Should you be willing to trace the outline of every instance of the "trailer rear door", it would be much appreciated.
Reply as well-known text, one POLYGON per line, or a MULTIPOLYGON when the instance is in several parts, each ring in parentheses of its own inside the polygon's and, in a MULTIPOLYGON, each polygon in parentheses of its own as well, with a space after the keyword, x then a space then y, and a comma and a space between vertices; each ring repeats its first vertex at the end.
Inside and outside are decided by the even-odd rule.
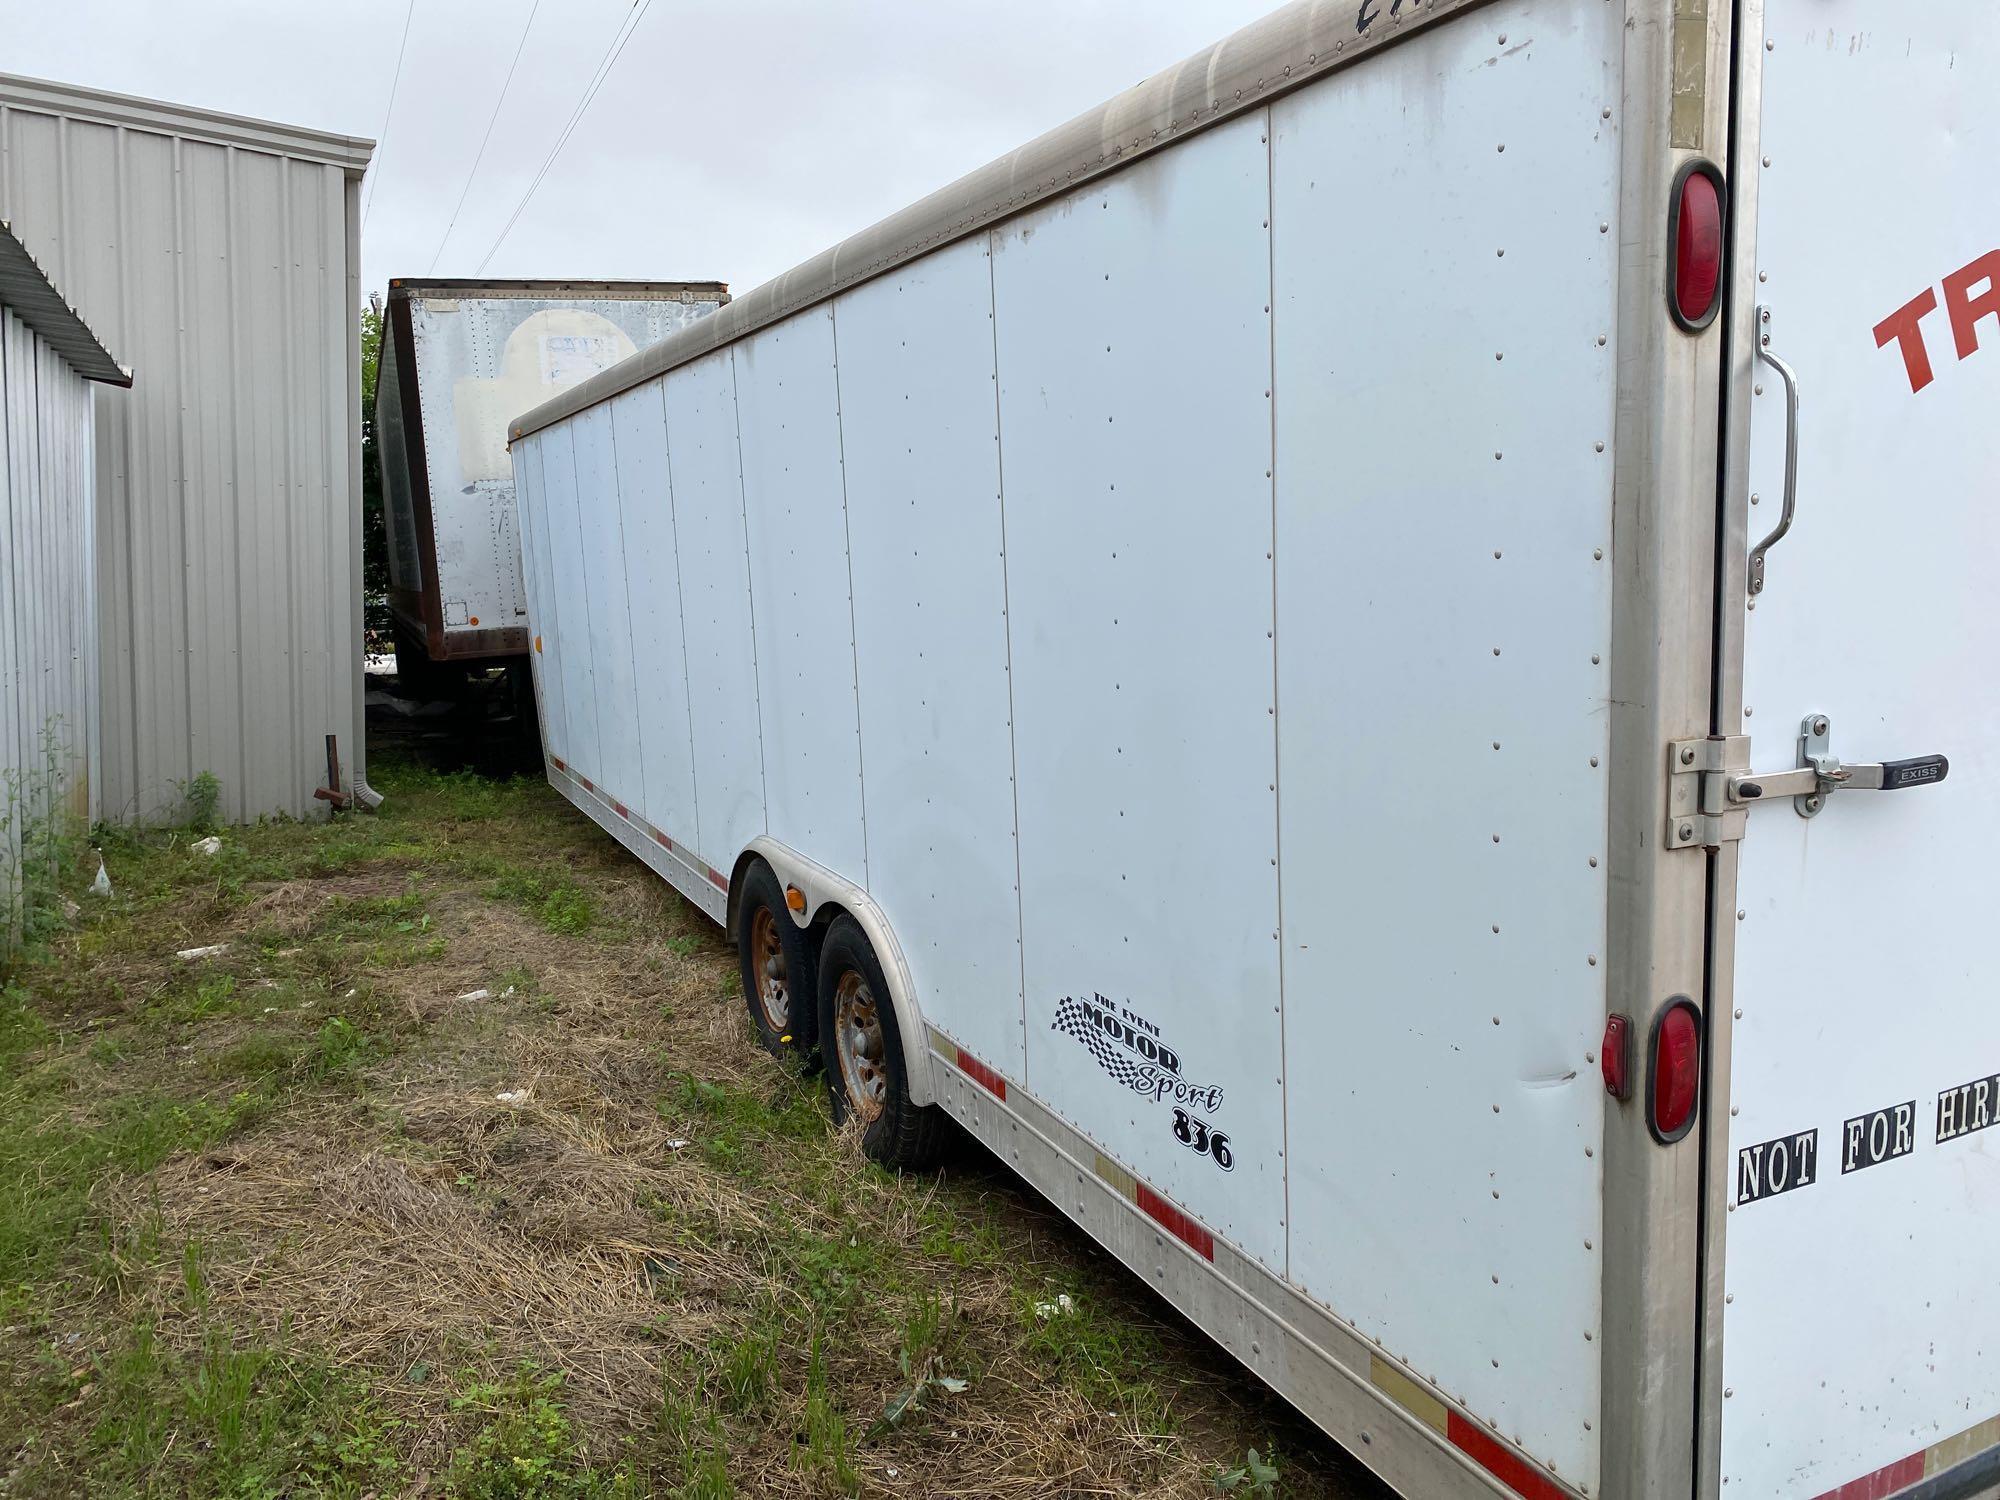
MULTIPOLYGON (((1787 794, 1754 807, 1741 837, 1735 901, 1720 893, 1721 952, 1735 939, 1733 993, 1719 989, 1726 1083, 1727 1191, 1710 1184, 1726 1255, 1706 1316, 1722 1318, 1719 1452, 1708 1455, 1705 1492, 1732 1500, 1834 1496, 1847 1500, 1963 1491, 1937 1481, 2000 1444, 2000 966, 1994 938, 2000 843, 2000 180, 2000 7, 1987 0, 1764 0, 1761 36, 1749 4, 1745 69, 1737 161, 1739 255, 1754 253, 1760 338, 1798 377, 1796 521, 1765 556, 1764 588, 1751 600, 1754 565, 1724 611, 1742 610, 1742 729, 1756 773, 1797 769, 1807 748, 1852 764, 1944 753, 1950 776, 1920 766, 1905 791, 1836 790, 1804 817, 1787 794)), ((1755 363, 1748 460, 1729 503, 1745 506, 1751 546, 1778 525, 1786 473, 1787 385, 1776 365, 1755 363)), ((1734 690, 1724 689, 1720 729, 1732 729, 1734 690)))

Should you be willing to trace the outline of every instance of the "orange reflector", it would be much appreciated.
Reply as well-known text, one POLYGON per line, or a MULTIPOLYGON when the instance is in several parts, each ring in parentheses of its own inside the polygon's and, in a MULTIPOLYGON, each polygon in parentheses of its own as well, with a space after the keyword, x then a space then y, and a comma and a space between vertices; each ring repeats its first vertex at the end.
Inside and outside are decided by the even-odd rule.
POLYGON ((534 650, 540 655, 543 651, 542 638, 538 633, 534 638, 534 650))
POLYGON ((469 617, 469 626, 479 626, 479 617, 469 617))
POLYGON ((795 886, 787 885, 785 892, 786 903, 789 909, 796 913, 805 913, 807 902, 804 893, 795 886))

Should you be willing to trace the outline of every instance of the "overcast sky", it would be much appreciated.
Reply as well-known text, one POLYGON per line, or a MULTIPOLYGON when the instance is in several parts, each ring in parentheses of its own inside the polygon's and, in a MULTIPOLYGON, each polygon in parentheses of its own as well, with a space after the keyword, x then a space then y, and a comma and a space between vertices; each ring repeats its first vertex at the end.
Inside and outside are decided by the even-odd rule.
POLYGON ((611 75, 483 275, 726 280, 738 294, 1277 7, 1266 0, 539 0, 368 0, 0 0, 0 69, 378 139, 377 164, 365 185, 364 278, 376 290, 391 276, 472 275, 487 256, 622 24, 644 9, 611 75), (457 223, 451 220, 532 9, 525 47, 457 223), (392 114, 389 101, 406 13, 412 18, 392 114))

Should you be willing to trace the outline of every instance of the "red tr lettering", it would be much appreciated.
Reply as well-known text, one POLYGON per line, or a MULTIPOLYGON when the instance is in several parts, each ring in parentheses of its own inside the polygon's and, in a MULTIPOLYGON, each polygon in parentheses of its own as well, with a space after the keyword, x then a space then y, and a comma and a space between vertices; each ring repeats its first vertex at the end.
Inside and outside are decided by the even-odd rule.
POLYGON ((1963 361, 1979 348, 1976 324, 1984 316, 2000 317, 2000 250, 1995 250, 1945 278, 1943 285, 1946 306, 1956 345, 1958 357, 1963 361), (1969 296, 1973 284, 1983 280, 1987 289, 1976 298, 1969 296))
POLYGON ((1934 380, 1933 369, 1926 350, 1920 325, 1921 319, 1937 308, 1936 292, 1927 286, 1919 295, 1876 326, 1873 331, 1878 348, 1886 346, 1892 338, 1899 342, 1913 393, 1919 392, 1934 380))

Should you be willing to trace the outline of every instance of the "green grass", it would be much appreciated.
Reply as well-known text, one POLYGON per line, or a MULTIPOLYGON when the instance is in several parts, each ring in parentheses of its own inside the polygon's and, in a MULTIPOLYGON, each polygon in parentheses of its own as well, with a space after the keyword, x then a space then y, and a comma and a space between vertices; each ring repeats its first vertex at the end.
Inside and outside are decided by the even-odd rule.
POLYGON ((622 1467, 608 1471, 592 1466, 579 1455, 576 1435, 561 1403, 562 1377, 526 1364, 504 1381, 474 1381, 467 1384, 452 1403, 455 1410, 476 1420, 475 1428, 453 1456, 445 1481, 446 1491, 460 1500, 609 1500, 634 1494, 632 1475, 622 1467))
MULTIPOLYGON (((458 1500, 697 1499, 977 1487, 982 1474, 952 1469, 958 1443, 1007 1468, 1012 1493, 1058 1488, 1090 1469, 1092 1493, 1233 1486, 1257 1495, 1270 1431, 1211 1401, 1202 1424, 1180 1421, 1178 1406, 1222 1386, 1184 1333, 1163 1331, 1140 1291, 990 1170, 903 1179, 863 1163, 830 1131, 822 1084, 778 1068, 743 1037, 733 951, 689 907, 634 908, 627 857, 544 787, 377 762, 382 814, 225 828, 215 856, 193 852, 193 829, 97 830, 115 887, 0 973, 0 1471, 6 1497, 355 1497, 425 1491, 458 1500), (592 1324, 577 1326, 471 1274, 451 1294, 478 1311, 472 1329, 429 1325, 423 1296, 342 1310, 381 1336, 342 1345, 325 1312, 295 1320, 279 1292, 323 1236, 350 1238, 359 1265, 380 1245, 426 1244, 425 1191, 454 1235, 492 1235, 522 1269, 591 1277, 600 1296, 631 1282, 631 1340, 646 1360, 606 1406, 592 1324), (324 1150, 360 1183, 354 1206, 310 1157, 324 1150), (1041 1468, 1050 1410, 1062 1411, 1062 1454, 1041 1468), (262 1183, 257 1213, 232 1218, 232 1192, 262 1183), (510 1113, 493 1093, 532 1085, 533 1107, 510 1113), (400 1183, 386 1213, 366 1190, 394 1174, 400 1183), (1071 1311, 1045 1319, 1034 1308, 1067 1292, 1071 1311), (174 953, 214 942, 226 952, 184 963, 174 953), (993 1445, 1009 1420, 1021 1423, 1014 1452, 993 1445), (485 1002, 426 1005, 481 986, 485 1002)), ((1346 1493, 1313 1488, 1287 1463, 1286 1494, 1346 1493)), ((95 862, 63 874, 74 900, 95 862)))

